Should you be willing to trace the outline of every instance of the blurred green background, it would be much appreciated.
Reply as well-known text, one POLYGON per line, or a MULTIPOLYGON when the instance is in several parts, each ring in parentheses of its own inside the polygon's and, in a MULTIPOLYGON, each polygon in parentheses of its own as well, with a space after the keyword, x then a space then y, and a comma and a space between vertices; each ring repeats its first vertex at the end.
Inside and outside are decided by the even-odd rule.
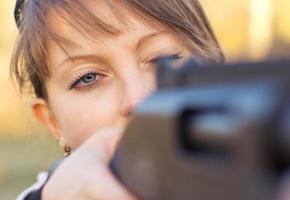
MULTIPOLYGON (((61 155, 56 142, 52 139, 47 131, 32 118, 29 108, 29 95, 20 96, 15 85, 12 84, 9 78, 9 61, 17 33, 13 17, 14 0, 8 1, 0 0, 0 20, 1 24, 0 39, 0 88, 1 92, 0 99, 0 200, 4 200, 15 199, 18 193, 34 182, 37 172, 47 169, 53 161, 61 155)), ((281 57, 286 57, 290 55, 290 15, 289 11, 290 5, 290 0, 221 0, 217 1, 211 0, 201 0, 210 19, 225 52, 228 62, 236 62, 242 60, 251 60, 255 61, 265 59, 273 59, 281 57)))

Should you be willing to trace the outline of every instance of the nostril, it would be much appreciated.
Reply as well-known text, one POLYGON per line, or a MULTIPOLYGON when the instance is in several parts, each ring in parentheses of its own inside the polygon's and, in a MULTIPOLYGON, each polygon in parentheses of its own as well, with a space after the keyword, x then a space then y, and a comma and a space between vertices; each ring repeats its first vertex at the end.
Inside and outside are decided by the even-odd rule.
POLYGON ((134 102, 136 103, 129 103, 126 105, 122 106, 121 111, 121 115, 125 117, 127 117, 133 114, 134 110, 138 103, 139 102, 134 102))
POLYGON ((137 95, 134 97, 127 96, 124 100, 124 101, 121 106, 121 111, 120 111, 122 116, 128 116, 132 114, 133 114, 134 110, 138 104, 139 104, 143 101, 144 101, 145 98, 149 96, 149 94, 148 93, 144 93, 140 94, 139 92, 139 95, 137 95))

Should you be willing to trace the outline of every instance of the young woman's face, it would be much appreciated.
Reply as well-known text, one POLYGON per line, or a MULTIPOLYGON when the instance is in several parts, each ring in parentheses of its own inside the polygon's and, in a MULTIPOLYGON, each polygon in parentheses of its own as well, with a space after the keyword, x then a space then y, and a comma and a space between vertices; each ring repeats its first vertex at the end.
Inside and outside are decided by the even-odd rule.
POLYGON ((68 145, 74 148, 78 147, 84 141, 93 133, 102 128, 111 128, 126 124, 134 107, 155 89, 155 79, 154 68, 152 61, 155 57, 166 55, 177 55, 184 59, 191 54, 178 39, 164 28, 155 25, 151 25, 133 16, 126 9, 122 10, 128 20, 129 18, 129 23, 121 23, 103 1, 88 1, 87 3, 89 8, 106 22, 121 30, 120 35, 101 35, 92 40, 82 34, 55 15, 51 14, 50 18, 52 28, 66 38, 74 43, 68 50, 70 57, 67 56, 58 45, 52 42, 49 45, 48 53, 49 51, 48 62, 51 69, 51 75, 45 84, 46 84, 49 102, 49 108, 55 119, 54 126, 58 126, 59 136, 63 137, 68 145))

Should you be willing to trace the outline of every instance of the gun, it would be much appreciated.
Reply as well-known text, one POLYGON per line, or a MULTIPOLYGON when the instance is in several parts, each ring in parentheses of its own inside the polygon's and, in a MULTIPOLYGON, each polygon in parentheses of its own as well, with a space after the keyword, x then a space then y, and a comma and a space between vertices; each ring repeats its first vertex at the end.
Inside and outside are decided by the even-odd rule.
POLYGON ((131 191, 141 199, 148 200, 186 200, 191 199, 214 200, 272 200, 277 199, 278 187, 281 179, 289 169, 290 153, 290 60, 255 63, 225 64, 215 64, 202 65, 193 58, 179 69, 173 69, 167 59, 160 59, 158 63, 158 90, 136 109, 134 116, 126 131, 118 147, 112 162, 112 168, 118 179, 131 191))

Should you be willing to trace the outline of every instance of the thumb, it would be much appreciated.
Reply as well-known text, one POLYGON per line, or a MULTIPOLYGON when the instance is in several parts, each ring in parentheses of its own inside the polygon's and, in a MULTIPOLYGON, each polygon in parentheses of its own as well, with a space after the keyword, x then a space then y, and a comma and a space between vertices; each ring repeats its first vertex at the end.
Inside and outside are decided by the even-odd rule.
POLYGON ((125 126, 121 126, 117 127, 111 128, 106 128, 100 129, 91 136, 85 143, 81 145, 81 148, 85 150, 88 153, 90 153, 99 158, 102 162, 107 164, 111 159, 115 151, 117 146, 123 135, 125 128, 125 126))

